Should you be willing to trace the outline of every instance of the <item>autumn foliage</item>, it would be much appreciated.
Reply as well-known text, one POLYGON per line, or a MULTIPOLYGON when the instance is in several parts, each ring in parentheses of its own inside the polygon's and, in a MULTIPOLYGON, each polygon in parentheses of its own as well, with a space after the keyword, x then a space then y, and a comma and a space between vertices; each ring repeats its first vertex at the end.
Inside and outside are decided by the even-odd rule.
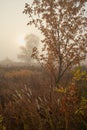
POLYGON ((38 49, 35 46, 33 49, 32 57, 38 60, 42 68, 38 67, 33 67, 25 68, 27 67, 19 68, 8 68, 10 67, 0 69, 0 129, 5 130, 87 130, 87 67, 81 66, 80 62, 86 58, 87 50, 87 18, 85 15, 86 11, 85 10, 85 6, 86 0, 33 0, 33 2, 31 5, 27 3, 25 4, 25 8, 23 12, 29 16, 29 20, 28 25, 34 24, 36 28, 40 30, 43 35, 42 44, 43 44, 42 53, 39 53, 38 49))
POLYGON ((31 5, 27 3, 25 4, 25 8, 23 12, 29 16, 29 20, 28 24, 30 27, 33 23, 37 29, 38 28, 43 35, 42 43, 44 46, 41 51, 45 51, 45 54, 39 54, 38 50, 36 49, 34 49, 33 53, 33 57, 37 58, 39 61, 44 67, 46 69, 50 72, 57 87, 62 77, 66 71, 74 65, 75 65, 79 64, 82 60, 86 58, 87 50, 87 18, 85 15, 86 11, 85 10, 85 5, 86 1, 84 0, 77 0, 79 1, 73 0, 40 0, 42 1, 37 0, 33 0, 33 2, 31 5))
POLYGON ((1 68, 2 74, 0 74, 0 78, 2 79, 2 82, 0 82, 0 123, 1 121, 0 128, 2 129, 9 130, 13 129, 14 130, 20 130, 20 128, 24 130, 73 130, 73 129, 77 130, 81 129, 82 130, 86 130, 87 128, 87 77, 87 72, 81 68, 76 68, 72 71, 72 75, 71 82, 68 83, 66 87, 60 86, 60 88, 51 88, 51 83, 47 74, 44 73, 41 69, 35 72, 35 71, 24 68, 20 69, 16 69, 14 73, 14 68, 12 69, 13 68, 5 69, 6 68, 2 69, 1 68), (22 76, 22 75, 24 75, 24 81, 22 76), (81 93, 82 89, 84 91, 81 93), (2 76, 3 73, 3 78, 2 76))

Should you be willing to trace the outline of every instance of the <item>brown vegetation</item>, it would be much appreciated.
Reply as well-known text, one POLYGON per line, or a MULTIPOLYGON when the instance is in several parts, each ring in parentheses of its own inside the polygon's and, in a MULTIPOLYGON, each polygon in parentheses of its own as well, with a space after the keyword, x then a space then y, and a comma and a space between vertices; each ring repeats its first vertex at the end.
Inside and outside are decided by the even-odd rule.
POLYGON ((66 87, 62 87, 66 84, 65 83, 58 89, 57 90, 54 86, 53 90, 51 87, 54 83, 51 83, 50 77, 40 69, 34 71, 31 69, 21 68, 23 69, 17 68, 3 68, 5 69, 1 69, 0 80, 0 118, 1 126, 0 124, 1 129, 6 130, 86 130, 87 128, 87 102, 86 98, 87 92, 86 87, 87 89, 87 74, 86 70, 82 71, 78 68, 74 70, 72 75, 71 73, 71 78, 69 84, 68 82, 66 87), (79 93, 83 86, 84 86, 83 92, 86 92, 84 93, 79 93), (82 81, 82 85, 81 87, 81 83, 82 81))
POLYGON ((38 49, 34 46, 32 57, 38 60, 40 64, 43 68, 36 67, 36 70, 34 67, 28 68, 24 67, 20 68, 15 67, 11 68, 10 67, 2 69, 0 69, 0 120, 1 124, 0 125, 1 129, 6 130, 87 130, 87 69, 83 69, 80 65, 81 61, 86 58, 87 50, 87 17, 84 16, 85 12, 84 8, 85 0, 39 0, 33 0, 32 5, 26 4, 25 5, 24 13, 29 15, 29 25, 33 24, 40 30, 44 37, 42 41, 44 44, 44 48, 42 49, 43 53, 39 55, 38 49), (79 67, 75 66, 79 65, 79 67), (44 72, 43 70, 44 67, 44 72))
POLYGON ((32 56, 37 59, 38 59, 39 63, 49 72, 53 79, 56 87, 59 87, 60 81, 63 76, 67 70, 68 70, 74 66, 80 64, 80 62, 86 58, 87 50, 87 18, 85 15, 86 10, 85 9, 84 7, 86 2, 85 0, 77 0, 79 1, 73 0, 33 0, 32 4, 28 4, 28 3, 25 4, 25 8, 23 12, 24 13, 29 16, 28 25, 30 26, 33 24, 36 28, 40 30, 40 31, 43 35, 43 39, 41 39, 41 41, 44 47, 42 48, 42 52, 44 52, 45 53, 40 53, 40 55, 38 50, 36 47, 33 49, 33 53, 32 56))

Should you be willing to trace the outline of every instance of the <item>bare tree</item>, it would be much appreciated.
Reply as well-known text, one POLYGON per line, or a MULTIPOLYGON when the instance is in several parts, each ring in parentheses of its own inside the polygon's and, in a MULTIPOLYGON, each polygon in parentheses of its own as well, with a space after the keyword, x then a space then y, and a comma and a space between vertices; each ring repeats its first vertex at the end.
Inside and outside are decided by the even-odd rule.
MULTIPOLYGON (((86 13, 84 6, 85 6, 86 0, 33 0, 33 1, 32 5, 26 3, 25 6, 23 13, 27 14, 29 16, 29 20, 28 25, 32 25, 33 24, 40 30, 44 37, 42 41, 42 42, 44 45, 43 51, 45 51, 48 53, 39 56, 39 60, 42 65, 48 70, 50 71, 55 81, 57 88, 62 77, 66 71, 74 65, 76 65, 86 58, 87 50, 87 21, 86 13)), ((34 55, 37 55, 37 48, 34 52, 34 55)))
POLYGON ((26 35, 25 39, 26 43, 25 46, 21 46, 20 48, 21 50, 21 54, 18 55, 18 58, 22 60, 26 63, 29 64, 33 64, 34 63, 34 59, 32 57, 31 59, 32 52, 34 47, 38 47, 39 43, 39 39, 36 35, 32 34, 28 35, 26 35))

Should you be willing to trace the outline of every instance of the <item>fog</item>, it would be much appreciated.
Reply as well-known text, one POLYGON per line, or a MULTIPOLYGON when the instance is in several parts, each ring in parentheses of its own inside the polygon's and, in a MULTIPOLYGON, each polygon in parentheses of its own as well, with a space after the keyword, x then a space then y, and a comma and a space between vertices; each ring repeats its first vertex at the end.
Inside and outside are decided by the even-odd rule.
POLYGON ((27 2, 31 3, 32 1, 33 0, 28 1, 30 0, 21 0, 15 1, 9 0, 5 1, 7 0, 0 0, 0 60, 2 60, 8 57, 13 60, 19 60, 17 59, 17 55, 19 52, 20 46, 19 48, 20 44, 19 42, 18 44, 18 40, 20 36, 21 38, 30 33, 37 33, 38 36, 39 34, 39 32, 35 29, 34 29, 33 25, 31 28, 27 26, 28 18, 27 16, 22 13, 26 2, 27 2))
POLYGON ((9 0, 5 1, 7 0, 0 0, 0 60, 2 60, 8 57, 9 58, 12 60, 16 60, 18 61, 17 55, 19 54, 21 44, 19 43, 18 42, 19 37, 24 38, 27 34, 31 34, 31 33, 35 34, 40 37, 41 37, 41 35, 39 31, 34 28, 34 26, 31 27, 27 26, 28 18, 25 14, 22 13, 23 10, 26 2, 31 3, 32 1, 33 0, 28 1, 30 0, 21 0, 15 1, 9 0))

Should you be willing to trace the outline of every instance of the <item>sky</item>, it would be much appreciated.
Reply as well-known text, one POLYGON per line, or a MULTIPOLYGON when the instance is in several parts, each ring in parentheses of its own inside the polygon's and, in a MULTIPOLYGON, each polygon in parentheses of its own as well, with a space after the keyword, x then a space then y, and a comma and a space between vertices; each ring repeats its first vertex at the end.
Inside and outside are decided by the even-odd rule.
POLYGON ((34 26, 31 27, 27 26, 28 20, 28 16, 22 13, 24 9, 25 5, 25 3, 32 3, 32 0, 0 0, 0 60, 2 60, 6 58, 9 58, 13 60, 17 60, 17 55, 19 54, 20 50, 21 43, 23 42, 23 38, 28 34, 33 33, 33 34, 37 34, 37 36, 40 36, 40 32, 34 28, 34 26))
POLYGON ((30 3, 33 1, 31 0, 0 0, 0 60, 2 60, 6 58, 9 58, 13 60, 17 60, 17 55, 18 55, 20 51, 20 47, 23 41, 24 36, 31 33, 35 34, 36 32, 38 36, 39 34, 39 32, 33 27, 31 27, 27 26, 28 20, 28 16, 26 16, 26 15, 22 13, 24 9, 25 5, 25 3, 30 3))

